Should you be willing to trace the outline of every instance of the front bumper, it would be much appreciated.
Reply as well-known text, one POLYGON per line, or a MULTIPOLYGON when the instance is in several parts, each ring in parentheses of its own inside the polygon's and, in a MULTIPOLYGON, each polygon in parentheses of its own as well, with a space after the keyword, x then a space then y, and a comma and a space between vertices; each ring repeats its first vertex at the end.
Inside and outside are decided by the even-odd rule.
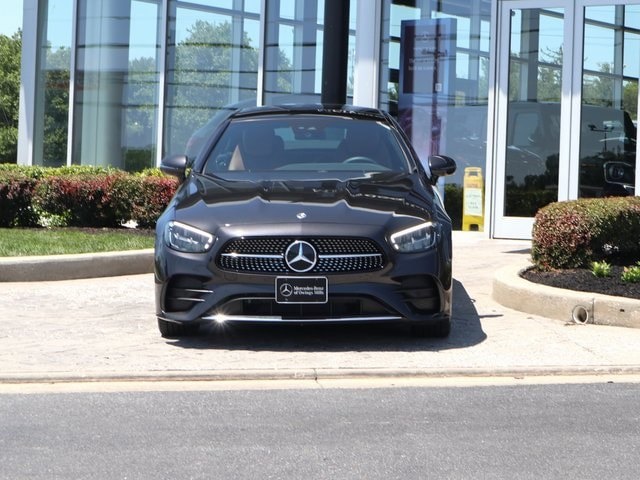
POLYGON ((160 245, 161 252, 156 251, 156 315, 163 320, 184 324, 195 322, 210 321, 221 323, 234 322, 265 323, 342 323, 404 322, 437 323, 451 316, 451 259, 440 248, 417 254, 392 255, 383 269, 373 272, 352 274, 320 275, 327 278, 327 303, 281 304, 276 302, 275 275, 236 273, 218 269, 214 261, 216 251, 206 255, 182 254, 160 245))

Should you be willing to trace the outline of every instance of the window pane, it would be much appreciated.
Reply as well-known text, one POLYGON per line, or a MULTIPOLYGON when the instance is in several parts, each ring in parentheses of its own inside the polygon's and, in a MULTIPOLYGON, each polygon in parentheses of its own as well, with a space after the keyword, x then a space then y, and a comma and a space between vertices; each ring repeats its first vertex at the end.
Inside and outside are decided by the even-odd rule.
MULTIPOLYGON (((267 4, 267 21, 265 49, 265 83, 264 104, 298 101, 319 101, 321 96, 324 28, 324 14, 325 2, 321 0, 307 0, 303 1, 287 0, 270 0, 267 4)), ((351 37, 355 38, 356 0, 350 0, 350 32, 348 64, 348 72, 353 72, 354 66, 355 44, 351 37)), ((352 75, 348 74, 347 85, 348 96, 353 93, 352 75)))
POLYGON ((176 5, 174 18, 170 19, 170 38, 176 39, 167 46, 167 78, 165 116, 164 154, 175 153, 185 153, 191 158, 195 158, 211 133, 231 106, 239 107, 256 104, 259 33, 259 16, 230 9, 233 2, 225 3, 208 2, 219 8, 189 8, 186 3, 172 1, 171 5, 176 5))
POLYGON ((261 0, 244 0, 244 10, 249 13, 253 13, 258 14, 260 13, 261 4, 261 0))
POLYGON ((583 69, 597 72, 603 72, 610 71, 615 53, 615 30, 587 24, 585 26, 584 49, 584 60, 583 69))
POLYGON ((456 174, 446 178, 444 193, 445 204, 456 228, 460 228, 462 213, 462 186, 465 167, 484 169, 486 153, 487 107, 488 92, 491 3, 485 0, 471 0, 464 2, 457 0, 444 0, 436 2, 428 0, 417 0, 410 2, 402 0, 385 0, 383 4, 382 21, 380 92, 380 107, 399 117, 409 132, 416 131, 423 139, 413 138, 414 143, 422 142, 426 151, 437 151, 454 157, 459 162, 456 174), (409 101, 399 87, 401 56, 401 26, 403 21, 421 21, 428 22, 435 19, 452 22, 453 31, 446 40, 452 47, 447 65, 455 72, 438 89, 435 96, 419 94, 409 101), (406 116, 398 114, 399 97, 403 97, 403 112, 406 116), (413 107, 405 108, 412 101, 413 107))
POLYGON ((509 78, 509 93, 504 186, 505 194, 504 215, 512 217, 533 217, 537 210, 558 198, 558 186, 560 139, 560 104, 562 81, 561 71, 563 62, 563 18, 541 9, 514 9, 511 18, 511 32, 509 78))
POLYGON ((159 2, 139 1, 104 2, 99 4, 90 0, 80 0, 78 4, 78 22, 74 108, 72 163, 77 164, 112 166, 132 170, 138 170, 154 165, 157 121, 159 33, 159 2))
POLYGON ((637 118, 638 80, 638 56, 640 35, 624 30, 621 12, 625 12, 625 24, 629 19, 626 14, 630 13, 631 7, 585 7, 585 18, 604 20, 606 11, 618 13, 618 19, 612 14, 605 18, 612 26, 585 25, 584 38, 585 50, 583 64, 579 167, 579 197, 625 196, 633 193, 633 186, 635 182, 636 128, 632 121, 637 118))
POLYGON ((585 9, 585 19, 594 20, 601 22, 607 22, 605 23, 615 24, 615 13, 616 5, 612 5, 610 6, 592 6, 585 9))
POLYGON ((43 38, 39 49, 40 63, 40 73, 37 79, 37 90, 34 138, 34 165, 55 166, 65 165, 67 161, 67 153, 69 98, 71 58, 72 24, 73 14, 72 3, 65 0, 50 0, 47 5, 43 3, 46 9, 44 13, 46 28, 47 38, 43 38))
POLYGON ((640 29, 640 5, 630 5, 625 7, 625 26, 636 29, 640 29))
POLYGON ((125 89, 123 105, 125 119, 122 129, 124 168, 128 171, 138 171, 155 165, 157 136, 159 80, 158 61, 160 52, 159 44, 156 40, 160 22, 158 5, 153 3, 134 1, 131 7, 131 22, 129 48, 129 65, 128 74, 125 78, 125 89), (149 34, 155 31, 156 37, 149 34))
POLYGON ((626 32, 624 36, 624 61, 623 65, 624 69, 624 75, 638 78, 640 75, 640 35, 632 33, 626 32))

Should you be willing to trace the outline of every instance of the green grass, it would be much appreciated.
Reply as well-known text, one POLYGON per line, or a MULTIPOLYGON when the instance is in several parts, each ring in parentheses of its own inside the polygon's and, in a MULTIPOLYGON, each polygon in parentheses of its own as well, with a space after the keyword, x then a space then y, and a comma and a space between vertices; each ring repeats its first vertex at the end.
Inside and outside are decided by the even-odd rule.
POLYGON ((125 229, 120 230, 106 229, 74 229, 70 228, 50 229, 12 229, 0 229, 0 257, 67 254, 130 250, 153 248, 153 231, 125 229))

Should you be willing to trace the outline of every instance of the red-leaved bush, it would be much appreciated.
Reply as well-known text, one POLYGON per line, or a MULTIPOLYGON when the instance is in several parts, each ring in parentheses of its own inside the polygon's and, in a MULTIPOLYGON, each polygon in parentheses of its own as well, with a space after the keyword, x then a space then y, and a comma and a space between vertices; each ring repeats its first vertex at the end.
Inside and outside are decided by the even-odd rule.
POLYGON ((177 180, 166 176, 156 169, 149 169, 140 174, 133 174, 110 168, 82 166, 52 168, 9 165, 0 165, 0 227, 30 227, 46 225, 107 228, 118 227, 132 219, 141 228, 153 228, 159 216, 166 207, 174 194, 178 185, 177 180))
POLYGON ((35 201, 42 211, 62 217, 69 226, 84 227, 117 227, 124 221, 123 212, 116 208, 112 201, 113 185, 125 173, 104 174, 70 175, 48 176, 41 179, 36 189, 36 196, 35 201))
POLYGON ((152 176, 130 175, 118 179, 115 183, 113 189, 113 196, 115 200, 116 209, 121 212, 121 216, 128 216, 127 220, 134 220, 139 228, 154 228, 159 216, 166 207, 176 191, 178 183, 174 178, 162 176, 152 176))
POLYGON ((0 227, 4 228, 17 226, 30 227, 37 226, 38 218, 32 207, 32 200, 33 194, 37 181, 21 172, 15 171, 0 170, 0 227))
POLYGON ((532 238, 532 259, 538 268, 548 269, 577 268, 587 266, 593 261, 606 260, 613 263, 623 263, 634 262, 640 259, 640 197, 610 197, 595 199, 584 199, 573 201, 552 203, 536 212, 532 238))

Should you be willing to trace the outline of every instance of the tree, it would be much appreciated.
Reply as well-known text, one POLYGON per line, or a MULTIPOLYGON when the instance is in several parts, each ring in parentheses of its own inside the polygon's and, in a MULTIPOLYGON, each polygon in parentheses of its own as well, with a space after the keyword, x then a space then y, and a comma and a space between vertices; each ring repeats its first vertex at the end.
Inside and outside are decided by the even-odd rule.
POLYGON ((19 107, 20 77, 22 41, 22 32, 19 30, 10 37, 0 34, 0 163, 17 163, 17 150, 19 107))

